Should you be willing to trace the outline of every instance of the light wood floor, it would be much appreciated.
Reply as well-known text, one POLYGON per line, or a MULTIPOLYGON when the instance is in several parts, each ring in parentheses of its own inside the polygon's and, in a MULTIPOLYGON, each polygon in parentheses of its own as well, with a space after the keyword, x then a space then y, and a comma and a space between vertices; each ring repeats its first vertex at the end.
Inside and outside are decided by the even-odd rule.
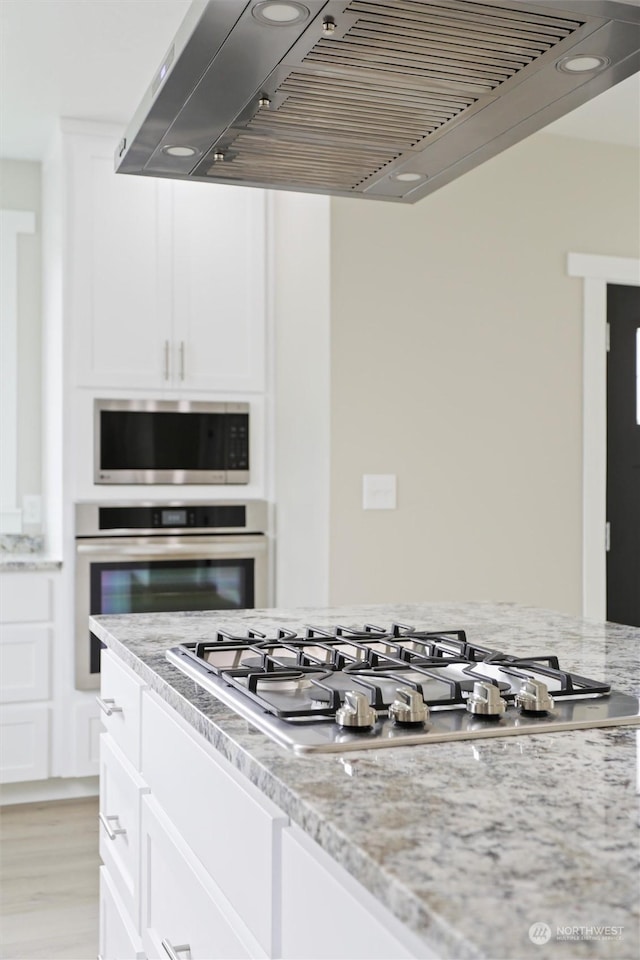
POLYGON ((0 811, 0 956, 5 960, 95 960, 98 950, 98 896, 99 874, 98 835, 98 799, 92 797, 78 800, 5 806, 0 811))

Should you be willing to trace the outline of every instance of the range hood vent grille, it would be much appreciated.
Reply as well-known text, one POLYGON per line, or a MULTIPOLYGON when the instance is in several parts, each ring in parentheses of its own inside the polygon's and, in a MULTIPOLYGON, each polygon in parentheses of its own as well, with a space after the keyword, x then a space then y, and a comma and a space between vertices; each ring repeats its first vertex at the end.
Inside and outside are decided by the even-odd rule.
POLYGON ((210 165, 207 175, 241 181, 262 179, 302 187, 356 189, 405 152, 411 150, 578 29, 582 22, 526 12, 485 6, 463 0, 409 0, 385 6, 372 0, 352 0, 344 13, 356 21, 339 39, 320 39, 277 88, 272 109, 258 111, 241 132, 226 142, 226 163, 210 165))
POLYGON ((200 0, 192 5, 168 57, 123 138, 116 161, 117 172, 377 199, 415 202, 634 73, 640 69, 640 0, 304 0, 310 16, 294 24, 268 25, 259 18, 265 0, 200 0))
MULTIPOLYGON (((283 185, 298 184, 305 186, 348 189, 370 175, 372 159, 380 168, 389 161, 388 152, 380 149, 372 150, 370 145, 348 146, 343 141, 339 144, 311 143, 287 137, 279 132, 277 139, 252 133, 257 125, 251 124, 250 132, 240 134, 234 141, 230 160, 225 161, 223 175, 225 180, 236 179, 240 182, 261 178, 283 185)), ((209 175, 220 175, 220 166, 216 164, 210 168, 209 175)))

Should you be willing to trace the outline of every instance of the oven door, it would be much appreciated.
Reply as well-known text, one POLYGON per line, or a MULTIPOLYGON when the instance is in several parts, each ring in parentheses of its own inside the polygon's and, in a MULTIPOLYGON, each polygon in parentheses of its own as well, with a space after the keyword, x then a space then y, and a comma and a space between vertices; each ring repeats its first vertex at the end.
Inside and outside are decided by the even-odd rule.
POLYGON ((176 536, 77 538, 76 543, 76 633, 75 642, 76 686, 79 690, 99 688, 101 642, 88 630, 89 615, 244 609, 267 606, 267 538, 263 535, 246 536, 176 536))

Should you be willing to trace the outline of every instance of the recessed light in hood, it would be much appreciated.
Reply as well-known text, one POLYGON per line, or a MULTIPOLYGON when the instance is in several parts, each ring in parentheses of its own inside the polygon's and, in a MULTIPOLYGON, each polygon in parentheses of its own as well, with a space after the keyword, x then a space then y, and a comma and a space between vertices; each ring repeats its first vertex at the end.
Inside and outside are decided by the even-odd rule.
POLYGON ((184 157, 194 157, 198 152, 195 148, 189 146, 173 145, 166 145, 162 148, 164 153, 171 156, 183 158, 184 157))
POLYGON ((308 8, 301 3, 293 2, 279 2, 279 0, 264 0, 264 2, 259 2, 253 7, 252 12, 253 16, 260 21, 269 25, 275 25, 294 24, 302 22, 308 19, 310 12, 308 8))
POLYGON ((564 57, 557 63, 557 67, 565 72, 574 73, 592 73, 604 69, 610 62, 607 57, 583 54, 583 55, 564 57))
POLYGON ((414 202, 640 70, 640 8, 635 0, 376 0, 194 0, 172 47, 175 52, 160 86, 152 85, 126 133, 116 161, 118 172, 367 198, 414 202), (178 156, 170 148, 186 144, 197 153, 178 156))
POLYGON ((420 173, 414 172, 400 172, 392 174, 393 179, 402 182, 415 182, 420 181, 425 179, 425 175, 420 173))

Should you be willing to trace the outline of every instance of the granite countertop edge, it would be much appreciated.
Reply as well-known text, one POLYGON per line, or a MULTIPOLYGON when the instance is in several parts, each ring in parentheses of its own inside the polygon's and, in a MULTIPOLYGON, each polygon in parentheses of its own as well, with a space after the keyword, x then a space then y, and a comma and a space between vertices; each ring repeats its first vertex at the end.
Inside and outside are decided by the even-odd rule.
POLYGON ((63 565, 62 560, 43 555, 33 554, 14 554, 8 553, 0 556, 0 572, 10 573, 11 572, 44 572, 61 570, 63 565))

